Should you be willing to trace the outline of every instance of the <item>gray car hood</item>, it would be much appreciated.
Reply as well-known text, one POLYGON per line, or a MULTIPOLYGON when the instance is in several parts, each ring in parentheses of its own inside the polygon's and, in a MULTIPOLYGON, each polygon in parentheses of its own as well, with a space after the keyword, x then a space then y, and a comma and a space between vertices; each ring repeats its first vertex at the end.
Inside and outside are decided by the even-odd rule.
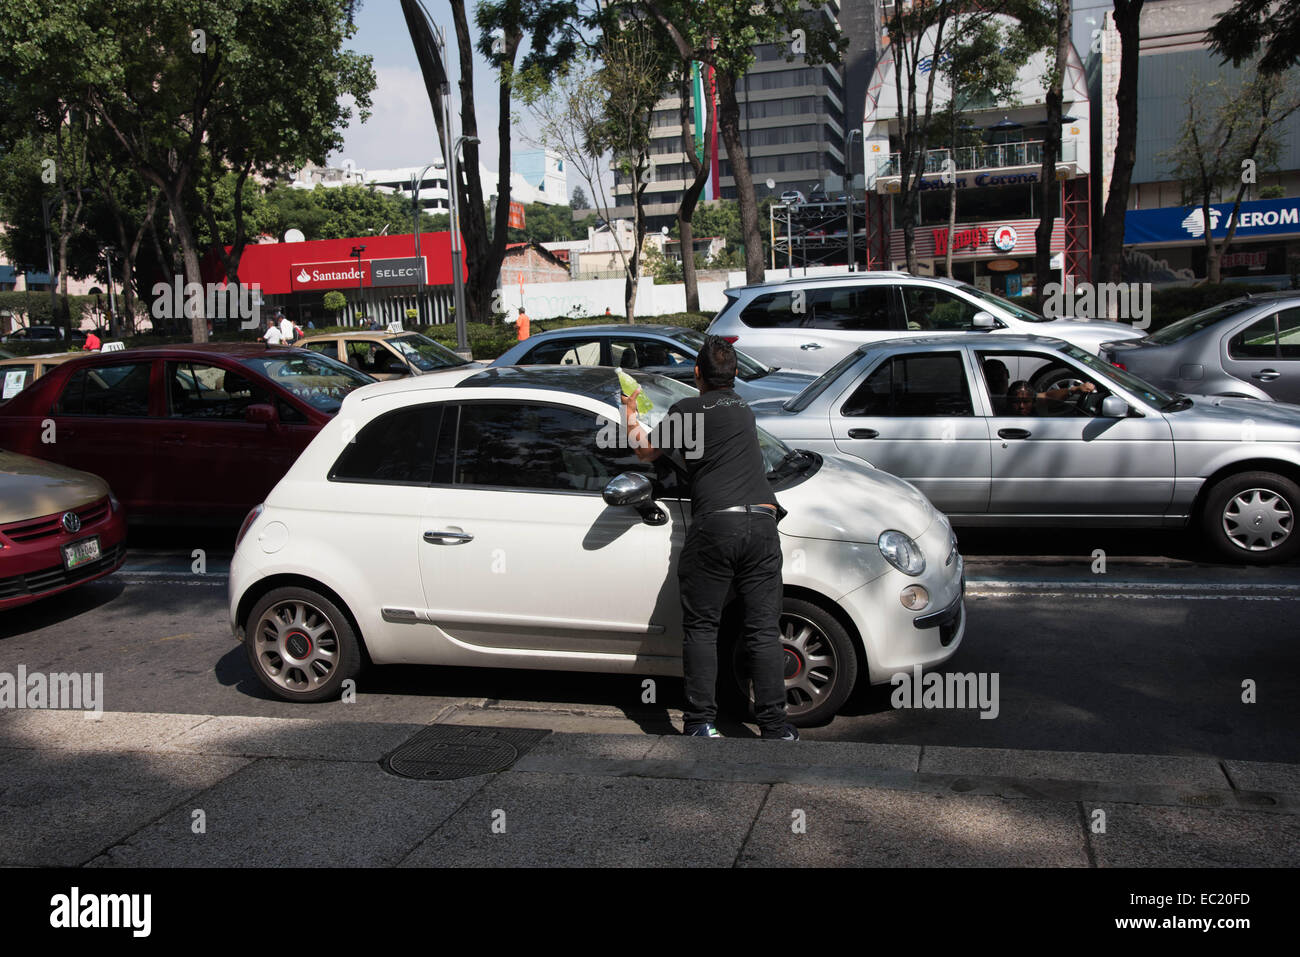
POLYGON ((1300 405, 1259 400, 1214 396, 1192 395, 1193 404, 1190 409, 1165 414, 1175 438, 1202 439, 1210 438, 1205 429, 1211 428, 1234 440, 1240 439, 1241 431, 1248 418, 1259 426, 1281 427, 1284 434, 1279 436, 1271 428, 1269 438, 1300 442, 1300 405))
POLYGON ((778 398, 783 401, 799 393, 816 378, 815 374, 780 370, 740 384, 754 397, 751 401, 760 401, 772 398, 778 398))
POLYGON ((1144 338, 1147 334, 1145 330, 1137 330, 1124 323, 1107 320, 1085 320, 1058 318, 1047 322, 1034 324, 1036 333, 1078 343, 1085 341, 1098 345, 1104 342, 1144 338))

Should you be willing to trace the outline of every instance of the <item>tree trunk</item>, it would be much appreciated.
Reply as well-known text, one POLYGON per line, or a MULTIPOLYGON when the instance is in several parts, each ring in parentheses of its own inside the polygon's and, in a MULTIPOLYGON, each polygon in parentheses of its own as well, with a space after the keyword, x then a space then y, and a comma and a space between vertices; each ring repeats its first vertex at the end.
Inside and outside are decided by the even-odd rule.
POLYGON ((689 64, 683 67, 679 84, 680 104, 680 116, 683 141, 683 151, 687 156, 694 172, 694 179, 684 192, 677 214, 682 256, 685 305, 688 312, 700 311, 698 286, 693 247, 693 217, 700 196, 708 178, 710 166, 710 138, 707 134, 712 111, 711 98, 705 97, 703 149, 703 158, 697 156, 689 135, 688 106, 693 88, 689 64))
POLYGON ((1047 117, 1047 131, 1044 142, 1039 187, 1040 213, 1035 235, 1035 265, 1037 298, 1042 301, 1046 286, 1053 278, 1051 266, 1051 239, 1055 216, 1053 200, 1061 194, 1061 185, 1057 180, 1055 168, 1061 151, 1062 129, 1063 82, 1071 38, 1071 0, 1056 0, 1057 43, 1049 85, 1046 95, 1047 117))
MULTIPOLYGON (((165 191, 174 231, 180 245, 186 284, 195 283, 202 287, 202 278, 199 254, 192 227, 188 219, 179 187, 172 183, 165 191)), ((191 342, 202 343, 209 341, 206 318, 204 312, 205 300, 201 297, 190 318, 191 342)), ((187 295, 184 299, 188 311, 190 299, 187 295)))
POLYGON ((735 77, 716 72, 719 97, 719 122, 735 182, 745 245, 747 283, 763 282, 765 274, 762 242, 752 178, 741 139, 739 108, 735 93, 735 77))
POLYGON ((1133 167, 1136 160, 1137 125, 1138 115, 1137 90, 1139 67, 1140 18, 1144 0, 1114 0, 1114 19, 1121 38, 1121 68, 1116 98, 1118 129, 1115 157, 1109 190, 1101 220, 1098 241, 1097 267, 1093 272, 1095 280, 1101 282, 1119 282, 1122 278, 1122 261, 1125 217, 1133 167))

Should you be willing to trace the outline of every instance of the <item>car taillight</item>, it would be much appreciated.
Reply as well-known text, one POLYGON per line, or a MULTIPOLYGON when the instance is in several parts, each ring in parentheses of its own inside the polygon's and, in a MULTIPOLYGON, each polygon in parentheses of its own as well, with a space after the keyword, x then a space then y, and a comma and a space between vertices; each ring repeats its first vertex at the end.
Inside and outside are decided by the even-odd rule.
POLYGON ((734 345, 738 340, 739 336, 722 336, 721 338, 734 345))
POLYGON ((1127 366, 1121 362, 1112 361, 1111 364, 1116 367, 1124 371, 1127 371, 1127 366))
POLYGON ((248 513, 239 530, 235 543, 235 548, 238 548, 243 538, 251 526, 260 515, 264 509, 264 503, 258 505, 248 513))

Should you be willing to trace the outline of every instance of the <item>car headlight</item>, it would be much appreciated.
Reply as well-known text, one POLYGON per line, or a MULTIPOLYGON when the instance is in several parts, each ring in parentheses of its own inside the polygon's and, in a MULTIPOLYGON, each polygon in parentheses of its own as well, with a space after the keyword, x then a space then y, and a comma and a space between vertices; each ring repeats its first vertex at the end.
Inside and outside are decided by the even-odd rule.
POLYGON ((918 576, 925 571, 925 560, 920 546, 910 537, 901 531, 893 530, 886 530, 879 536, 877 544, 882 555, 891 565, 910 576, 918 576))

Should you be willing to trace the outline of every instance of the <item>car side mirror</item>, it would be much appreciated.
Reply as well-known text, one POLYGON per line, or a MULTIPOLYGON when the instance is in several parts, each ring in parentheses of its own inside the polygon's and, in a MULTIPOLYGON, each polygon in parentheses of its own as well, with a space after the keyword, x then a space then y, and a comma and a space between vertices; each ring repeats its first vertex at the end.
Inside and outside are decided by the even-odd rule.
POLYGON ((612 479, 605 487, 602 493, 603 501, 609 506, 642 506, 652 502, 653 494, 652 482, 644 474, 633 472, 624 472, 612 479))
POLYGON ((972 329, 988 330, 995 328, 996 322, 995 317, 991 314, 985 311, 979 311, 972 317, 971 326, 972 329))
POLYGON ((602 493, 603 499, 608 506, 635 506, 644 523, 654 526, 664 525, 668 519, 667 514, 653 502, 653 486, 649 478, 642 473, 626 472, 618 475, 607 484, 602 493))
POLYGON ((1101 417, 1108 418, 1123 418, 1128 416, 1130 406, 1122 397, 1112 395, 1104 397, 1101 404, 1101 417))
POLYGON ((250 423, 273 425, 279 420, 273 405, 266 403, 254 403, 247 407, 245 413, 245 420, 250 423))

